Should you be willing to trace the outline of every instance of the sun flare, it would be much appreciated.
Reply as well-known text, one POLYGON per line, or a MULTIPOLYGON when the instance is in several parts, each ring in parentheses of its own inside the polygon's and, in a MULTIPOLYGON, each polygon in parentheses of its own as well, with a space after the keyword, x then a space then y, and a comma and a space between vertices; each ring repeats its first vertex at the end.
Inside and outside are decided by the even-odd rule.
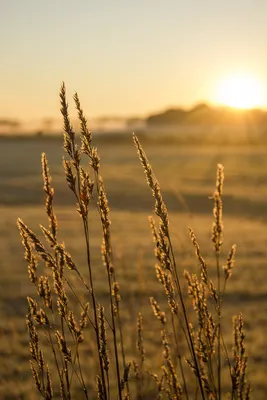
POLYGON ((248 109, 256 107, 261 107, 263 104, 263 99, 262 86, 258 80, 254 76, 242 73, 234 75, 229 76, 221 81, 218 85, 215 97, 216 102, 223 105, 241 109, 248 109))

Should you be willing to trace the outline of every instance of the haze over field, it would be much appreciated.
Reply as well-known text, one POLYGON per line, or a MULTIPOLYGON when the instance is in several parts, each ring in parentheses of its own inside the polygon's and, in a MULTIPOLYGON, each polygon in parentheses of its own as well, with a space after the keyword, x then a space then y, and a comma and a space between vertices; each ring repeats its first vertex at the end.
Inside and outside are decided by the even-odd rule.
POLYGON ((218 2, 178 1, 171 0, 167 2, 147 0, 127 1, 118 0, 97 2, 84 0, 73 1, 65 0, 38 2, 31 0, 12 0, 1 4, 0 23, 0 42, 3 57, 0 67, 0 119, 16 119, 36 130, 43 128, 43 122, 51 118, 56 119, 58 128, 59 120, 57 92, 61 81, 65 81, 71 94, 77 89, 89 118, 102 116, 143 117, 174 107, 190 108, 200 102, 222 104, 238 107, 267 108, 267 58, 265 50, 267 3, 260 0, 243 0, 218 2))

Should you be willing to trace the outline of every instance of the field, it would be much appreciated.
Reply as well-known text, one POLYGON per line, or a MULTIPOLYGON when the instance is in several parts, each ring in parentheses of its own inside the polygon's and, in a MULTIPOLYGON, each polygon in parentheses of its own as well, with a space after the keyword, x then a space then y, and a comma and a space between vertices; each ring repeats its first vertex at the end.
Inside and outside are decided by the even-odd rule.
MULTIPOLYGON (((267 383, 265 378, 267 371, 267 166, 267 145, 247 139, 240 144, 223 142, 204 144, 191 142, 177 143, 144 140, 144 146, 159 182, 170 214, 172 236, 175 240, 175 249, 181 274, 185 267, 191 270, 198 268, 188 232, 188 225, 194 229, 204 256, 212 270, 214 266, 211 239, 212 211, 213 203, 210 198, 214 190, 217 163, 222 163, 225 169, 224 204, 224 245, 222 255, 226 258, 232 244, 237 244, 236 264, 224 301, 226 317, 229 321, 226 337, 227 344, 231 339, 231 316, 242 311, 245 320, 246 340, 249 358, 249 374, 253 389, 252 398, 257 400, 266 399, 267 383)), ((81 222, 75 210, 75 200, 66 185, 61 161, 63 153, 61 140, 40 138, 14 139, 1 138, 0 143, 0 252, 0 399, 34 399, 39 397, 34 391, 28 364, 28 336, 24 320, 27 309, 26 296, 35 292, 28 279, 27 266, 23 259, 23 251, 15 221, 19 216, 37 233, 39 223, 46 225, 40 158, 42 152, 46 152, 55 190, 55 210, 59 221, 60 237, 78 264, 83 268, 85 261, 81 222)), ((152 213, 153 202, 130 135, 123 140, 98 139, 97 143, 101 158, 101 167, 110 203, 112 224, 112 242, 121 290, 122 302, 125 306, 123 318, 126 329, 129 333, 127 347, 130 357, 134 352, 134 328, 137 314, 140 308, 145 316, 145 344, 152 364, 157 362, 161 349, 155 350, 158 343, 151 328, 154 318, 149 303, 149 296, 154 295, 160 302, 161 290, 155 277, 153 245, 147 216, 152 213)), ((91 241, 94 267, 98 278, 97 287, 100 298, 105 296, 104 272, 99 253, 101 242, 99 225, 94 211, 90 219, 91 241)))

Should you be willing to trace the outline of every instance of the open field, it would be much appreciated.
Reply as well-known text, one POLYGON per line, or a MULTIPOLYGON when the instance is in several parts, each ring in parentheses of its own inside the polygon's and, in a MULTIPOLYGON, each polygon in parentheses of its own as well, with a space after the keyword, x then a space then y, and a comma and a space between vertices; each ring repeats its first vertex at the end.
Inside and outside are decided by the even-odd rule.
MULTIPOLYGON (((175 241, 177 258, 181 271, 185 268, 192 270, 198 268, 188 233, 187 226, 194 228, 203 254, 211 269, 215 270, 210 237, 213 203, 210 197, 214 190, 217 162, 225 166, 224 209, 225 240, 222 256, 226 258, 231 245, 237 243, 236 267, 229 283, 224 305, 229 325, 226 341, 230 342, 232 333, 230 316, 242 311, 244 315, 250 375, 253 388, 252 398, 258 400, 265 399, 267 392, 266 374, 267 366, 267 146, 244 139, 241 146, 223 143, 204 146, 189 144, 180 145, 173 143, 158 144, 146 142, 144 146, 159 182, 170 214, 172 235, 175 241)), ((23 259, 23 251, 15 221, 19 216, 37 233, 39 223, 46 225, 41 173, 40 156, 43 151, 47 154, 55 192, 55 210, 59 219, 60 238, 81 268, 86 264, 80 219, 75 211, 75 200, 66 185, 61 161, 63 152, 61 140, 45 140, 40 138, 24 139, 0 139, 0 251, 0 399, 38 399, 34 391, 28 364, 28 337, 24 321, 27 308, 25 297, 34 291, 28 279, 27 267, 23 259)), ((134 326, 139 308, 145 316, 145 342, 151 365, 156 365, 161 352, 155 350, 158 342, 153 333, 154 318, 148 300, 151 294, 161 302, 161 289, 155 277, 153 246, 147 216, 152 213, 153 202, 130 136, 129 140, 113 141, 101 139, 98 144, 102 165, 102 172, 110 202, 112 225, 112 240, 121 290, 124 326, 129 335, 127 346, 130 360, 134 352, 134 326)), ((100 248, 101 242, 99 224, 94 210, 91 217, 91 241, 93 262, 97 276, 97 288, 100 298, 105 299, 106 293, 105 273, 101 264, 100 248)))

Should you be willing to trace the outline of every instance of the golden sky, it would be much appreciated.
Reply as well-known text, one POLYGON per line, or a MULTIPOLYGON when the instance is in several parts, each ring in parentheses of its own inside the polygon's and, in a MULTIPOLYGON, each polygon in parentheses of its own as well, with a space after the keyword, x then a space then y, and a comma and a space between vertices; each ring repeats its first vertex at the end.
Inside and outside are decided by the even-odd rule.
MULTIPOLYGON (((230 76, 243 74, 252 76, 261 89, 260 106, 267 107, 267 57, 266 48, 267 26, 267 0, 186 1, 174 0, 102 0, 98 1, 84 0, 48 0, 44 1, 28 0, 10 0, 1 3, 0 22, 0 42, 2 56, 0 66, 0 118, 7 117, 25 120, 47 117, 59 117, 58 91, 62 80, 66 81, 69 97, 77 90, 87 115, 94 117, 102 115, 143 115, 172 106, 190 107, 198 102, 221 102, 217 87, 230 76)), ((245 88, 249 87, 245 80, 245 88)))

